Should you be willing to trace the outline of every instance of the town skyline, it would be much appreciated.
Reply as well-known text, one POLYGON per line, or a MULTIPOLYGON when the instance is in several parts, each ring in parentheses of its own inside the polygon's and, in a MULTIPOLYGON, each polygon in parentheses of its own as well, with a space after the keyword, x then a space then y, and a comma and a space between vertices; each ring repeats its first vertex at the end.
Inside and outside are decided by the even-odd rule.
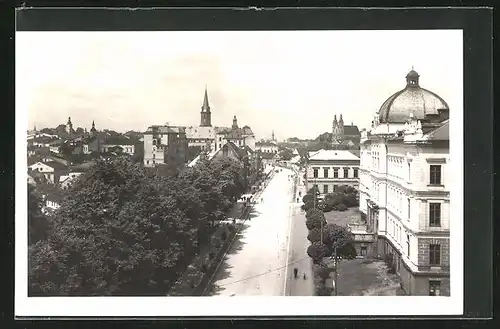
POLYGON ((374 113, 389 95, 405 87, 405 76, 412 67, 420 74, 422 87, 437 92, 446 100, 452 111, 462 108, 462 48, 461 31, 340 31, 224 32, 105 32, 97 34, 89 32, 21 32, 16 35, 16 96, 17 110, 28 114, 28 127, 54 127, 71 117, 75 127, 89 128, 93 119, 98 129, 108 129, 125 132, 131 130, 143 132, 151 125, 169 123, 175 125, 198 125, 205 86, 207 87, 214 126, 229 126, 235 114, 241 126, 249 125, 259 139, 270 137, 273 130, 277 139, 297 138, 314 138, 325 132, 330 132, 334 115, 343 115, 346 124, 354 123, 360 129, 369 128, 374 113), (357 97, 352 90, 358 90, 364 97, 357 97), (426 44, 415 50, 414 44, 426 44))

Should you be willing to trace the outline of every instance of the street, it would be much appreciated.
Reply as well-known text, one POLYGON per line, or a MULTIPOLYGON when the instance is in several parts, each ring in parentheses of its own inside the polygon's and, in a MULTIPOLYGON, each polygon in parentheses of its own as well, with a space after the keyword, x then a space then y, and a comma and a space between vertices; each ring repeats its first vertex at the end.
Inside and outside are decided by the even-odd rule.
POLYGON ((275 175, 261 195, 262 201, 258 199, 250 218, 243 226, 239 235, 227 253, 225 260, 216 273, 210 289, 212 295, 229 296, 250 296, 254 295, 267 296, 285 296, 285 278, 293 275, 292 269, 287 267, 290 230, 291 218, 297 205, 292 203, 293 193, 293 179, 289 179, 289 175, 293 175, 293 171, 289 169, 283 169, 275 175))
MULTIPOLYGON (((300 207, 302 204, 302 196, 306 194, 306 189, 301 178, 296 180, 302 182, 297 185, 297 189, 294 202, 299 198, 299 203, 295 202, 292 206, 291 227, 292 227, 289 251, 289 267, 286 294, 288 296, 314 296, 314 289, 312 267, 312 261, 307 254, 307 249, 311 243, 307 240, 308 230, 305 224, 305 212, 302 211, 300 207), (297 267, 299 275, 297 279, 294 280, 293 269, 297 267), (306 279, 302 276, 306 274, 306 279)), ((299 178, 303 175, 300 172, 299 178)))

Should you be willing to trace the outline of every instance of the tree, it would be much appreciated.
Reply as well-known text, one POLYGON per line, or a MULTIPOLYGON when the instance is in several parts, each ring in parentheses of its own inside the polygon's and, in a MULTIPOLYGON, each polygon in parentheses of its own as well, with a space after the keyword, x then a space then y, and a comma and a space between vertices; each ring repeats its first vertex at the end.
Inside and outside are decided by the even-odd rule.
POLYGON ((280 151, 279 155, 281 159, 287 161, 291 160, 293 156, 293 152, 289 149, 282 149, 284 150, 280 151))
POLYGON ((347 227, 334 224, 328 224, 324 226, 323 235, 323 241, 328 247, 328 255, 332 255, 336 247, 337 249, 337 256, 346 259, 350 259, 355 257, 356 253, 353 242, 353 235, 347 227))
POLYGON ((310 245, 307 250, 307 254, 311 257, 314 263, 319 263, 323 258, 327 256, 329 251, 327 246, 318 242, 317 242, 310 245))
POLYGON ((181 209, 176 199, 176 193, 165 179, 158 177, 151 178, 137 166, 124 159, 118 158, 114 161, 99 161, 72 186, 60 209, 54 215, 54 224, 57 228, 47 240, 39 241, 30 251, 30 295, 131 295, 155 293, 162 293, 171 281, 176 279, 179 260, 189 251, 196 239, 194 233, 195 221, 187 216, 181 209))
POLYGON ((314 229, 310 230, 308 235, 307 238, 311 243, 319 242, 321 238, 321 229, 319 228, 312 228, 314 229))
POLYGON ((340 204, 336 205, 335 209, 338 211, 342 212, 347 210, 349 208, 344 204, 340 204))
POLYGON ((28 244, 30 245, 34 244, 39 241, 46 239, 49 234, 50 226, 48 220, 42 213, 43 202, 41 196, 37 193, 32 185, 28 184, 28 244))
POLYGON ((327 224, 324 215, 322 211, 317 209, 311 209, 307 211, 306 216, 306 225, 309 230, 316 228, 320 229, 323 226, 327 224))

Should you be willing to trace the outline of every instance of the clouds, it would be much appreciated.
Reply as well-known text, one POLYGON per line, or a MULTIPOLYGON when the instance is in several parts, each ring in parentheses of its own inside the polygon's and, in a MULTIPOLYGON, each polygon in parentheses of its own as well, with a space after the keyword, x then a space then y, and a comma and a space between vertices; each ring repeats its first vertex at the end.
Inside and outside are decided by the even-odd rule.
POLYGON ((421 76, 421 85, 441 95, 453 109, 462 106, 462 37, 460 31, 307 31, 229 32, 21 32, 16 34, 16 110, 28 112, 28 126, 53 126, 64 122, 69 115, 75 125, 87 127, 94 119, 98 128, 110 128, 123 131, 131 129, 145 130, 149 125, 167 122, 183 124, 198 124, 204 88, 207 83, 212 111, 212 124, 229 126, 235 113, 241 126, 247 124, 261 137, 268 137, 273 129, 280 138, 294 136, 313 137, 330 129, 333 114, 343 113, 345 119, 366 128, 374 112, 388 96, 405 86, 404 77, 413 64, 421 76))

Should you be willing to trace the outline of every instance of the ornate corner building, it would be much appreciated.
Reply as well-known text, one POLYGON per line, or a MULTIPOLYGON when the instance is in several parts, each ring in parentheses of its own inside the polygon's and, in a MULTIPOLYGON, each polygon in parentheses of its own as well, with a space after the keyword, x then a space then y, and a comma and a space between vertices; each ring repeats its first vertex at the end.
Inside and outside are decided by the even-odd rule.
POLYGON ((449 143, 449 106, 440 96, 419 86, 419 74, 412 69, 406 76, 406 87, 389 97, 375 114, 370 131, 362 131, 360 150, 360 209, 366 221, 367 231, 373 234, 372 253, 377 256, 384 257, 389 266, 400 276, 403 289, 410 295, 450 295, 450 250, 449 246, 450 234, 450 195, 449 186, 451 178, 449 143))

